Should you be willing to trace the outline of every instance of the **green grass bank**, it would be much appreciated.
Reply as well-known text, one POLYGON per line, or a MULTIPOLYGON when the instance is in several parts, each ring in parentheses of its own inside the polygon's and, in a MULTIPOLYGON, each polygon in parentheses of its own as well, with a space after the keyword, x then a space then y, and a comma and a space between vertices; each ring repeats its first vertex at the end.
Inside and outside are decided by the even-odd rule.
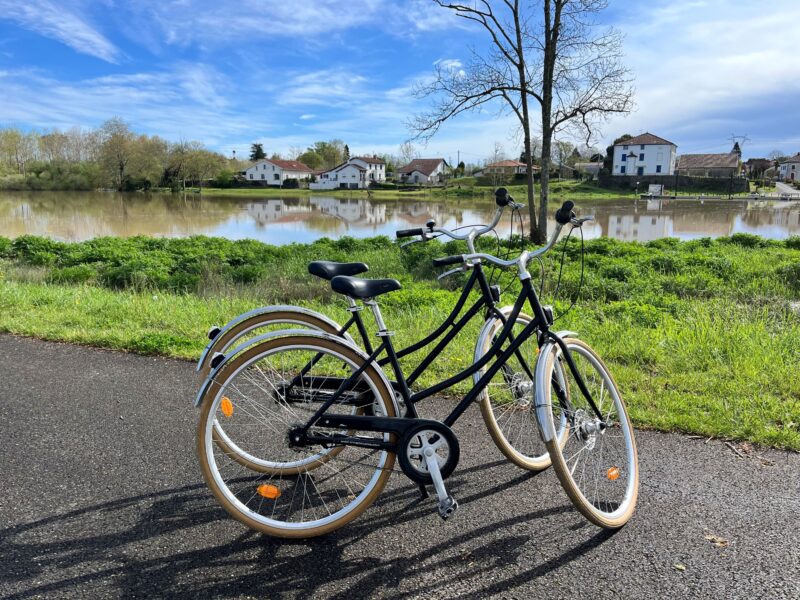
MULTIPOLYGON (((577 292, 580 275, 580 241, 572 238, 567 245, 564 272, 558 295, 554 297, 560 252, 545 257, 543 299, 556 305, 557 327, 575 329, 607 359, 637 425, 745 440, 800 451, 800 237, 776 242, 742 234, 731 237, 680 242, 672 238, 644 244, 603 239, 585 242, 585 276, 580 298, 571 312, 566 310, 577 292)), ((202 352, 207 328, 261 304, 293 303, 324 311, 337 320, 345 320, 344 302, 306 272, 306 264, 313 259, 362 260, 370 264, 370 276, 400 278, 404 289, 381 298, 386 320, 397 333, 396 342, 405 346, 442 321, 458 295, 458 280, 437 284, 430 258, 464 251, 458 243, 416 245, 403 252, 389 238, 322 240, 306 245, 270 246, 258 242, 199 237, 181 239, 131 238, 100 238, 80 243, 63 243, 26 235, 15 240, 0 238, 0 331, 140 352, 195 359, 202 352)), ((475 321, 459 336, 420 384, 426 385, 468 365, 480 323, 475 321)), ((500 277, 506 303, 512 302, 517 283, 511 272, 500 277)), ((486 250, 497 251, 492 241, 484 240, 486 250)))

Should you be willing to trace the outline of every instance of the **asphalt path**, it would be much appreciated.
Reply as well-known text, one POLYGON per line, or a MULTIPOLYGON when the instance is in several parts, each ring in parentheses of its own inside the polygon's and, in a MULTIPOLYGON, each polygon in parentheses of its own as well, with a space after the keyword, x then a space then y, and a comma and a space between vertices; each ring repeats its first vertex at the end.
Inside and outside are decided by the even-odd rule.
MULTIPOLYGON (((613 534, 589 525, 572 507, 551 470, 532 476, 504 461, 484 429, 477 408, 469 410, 455 428, 461 442, 461 464, 447 484, 461 508, 449 522, 439 520, 432 500, 420 501, 417 489, 400 474, 393 476, 378 502, 356 521, 329 536, 308 541, 283 541, 255 534, 228 517, 203 485, 193 446, 197 414, 191 403, 197 384, 192 363, 0 336, 0 598, 128 597, 391 598, 800 598, 800 455, 736 446, 678 435, 637 431, 642 483, 638 512, 625 528, 613 534)), ((443 399, 421 411, 433 418, 447 408, 443 399)))

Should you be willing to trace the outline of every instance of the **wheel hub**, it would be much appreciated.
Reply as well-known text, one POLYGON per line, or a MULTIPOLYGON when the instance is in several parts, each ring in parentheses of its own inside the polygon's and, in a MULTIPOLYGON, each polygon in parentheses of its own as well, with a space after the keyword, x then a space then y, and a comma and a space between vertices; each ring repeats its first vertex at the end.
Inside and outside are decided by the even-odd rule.
POLYGON ((587 449, 592 450, 595 446, 598 434, 604 430, 602 423, 599 419, 590 417, 588 413, 582 409, 577 409, 574 414, 573 433, 578 440, 584 443, 587 449))
POLYGON ((523 373, 516 373, 512 376, 511 385, 512 390, 517 406, 526 407, 530 405, 533 392, 533 382, 523 373))

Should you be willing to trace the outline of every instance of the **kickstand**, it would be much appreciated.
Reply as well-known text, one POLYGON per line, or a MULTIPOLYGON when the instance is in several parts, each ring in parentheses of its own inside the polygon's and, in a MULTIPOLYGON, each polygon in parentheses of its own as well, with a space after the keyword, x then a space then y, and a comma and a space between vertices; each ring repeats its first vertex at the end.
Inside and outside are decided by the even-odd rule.
POLYGON ((422 499, 426 499, 429 497, 429 493, 426 487, 423 483, 419 483, 418 485, 421 496, 422 499))

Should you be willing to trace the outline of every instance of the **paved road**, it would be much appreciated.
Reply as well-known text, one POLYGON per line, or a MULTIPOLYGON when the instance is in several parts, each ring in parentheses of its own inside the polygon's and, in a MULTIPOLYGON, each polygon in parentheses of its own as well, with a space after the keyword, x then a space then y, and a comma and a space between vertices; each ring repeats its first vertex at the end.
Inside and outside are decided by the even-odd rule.
POLYGON ((649 432, 638 432, 643 484, 638 512, 625 528, 613 535, 589 525, 573 510, 551 471, 531 477, 503 461, 482 428, 477 409, 469 411, 456 429, 462 441, 462 462, 449 485, 462 506, 451 522, 440 522, 431 501, 417 502, 418 492, 401 476, 394 476, 379 502, 357 521, 328 537, 307 542, 286 542, 255 535, 227 517, 203 486, 192 446, 196 415, 190 404, 196 384, 190 363, 0 336, 0 419, 2 498, 0 505, 0 597, 247 597, 550 598, 800 598, 800 455, 771 451, 740 458, 723 443, 649 432))
POLYGON ((788 194, 792 196, 800 197, 800 191, 790 185, 780 182, 776 182, 776 195, 788 194))

